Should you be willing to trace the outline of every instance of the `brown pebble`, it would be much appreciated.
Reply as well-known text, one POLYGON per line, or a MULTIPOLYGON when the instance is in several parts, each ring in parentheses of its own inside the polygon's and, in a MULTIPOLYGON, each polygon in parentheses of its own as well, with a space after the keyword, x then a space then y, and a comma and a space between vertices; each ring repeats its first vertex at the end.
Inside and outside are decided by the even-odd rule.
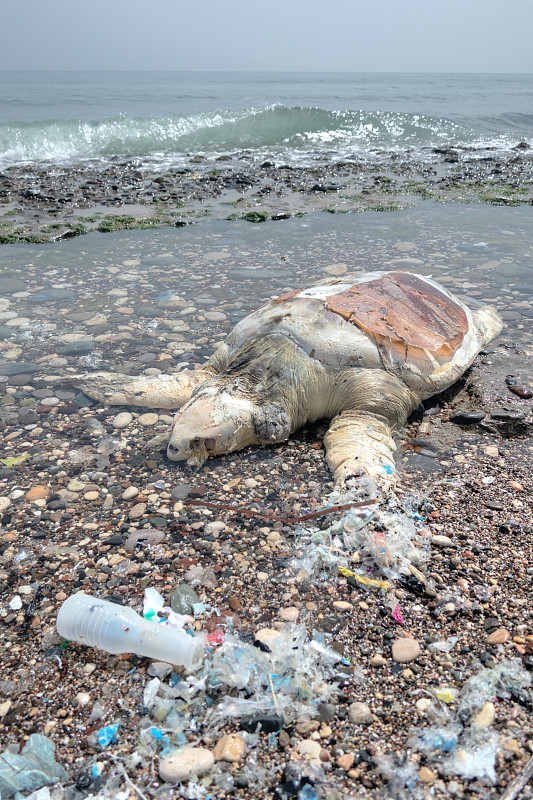
POLYGON ((501 644, 507 642, 511 638, 509 631, 503 628, 499 628, 488 635, 486 640, 487 644, 491 645, 496 644, 501 644))
POLYGON ((234 596, 231 596, 228 600, 228 604, 233 611, 238 613, 242 612, 243 608, 243 606, 241 602, 238 597, 234 596))
POLYGON ((350 770, 353 764, 355 759, 353 754, 343 754, 337 758, 336 762, 338 766, 346 771, 350 770))
POLYGON ((507 386, 510 391, 522 399, 529 399, 533 398, 533 391, 532 391, 526 387, 516 385, 507 386))
POLYGON ((48 495, 50 490, 48 486, 44 485, 39 485, 32 488, 26 493, 25 498, 28 501, 33 501, 46 498, 48 495))
POLYGON ((434 782, 436 778, 435 774, 432 770, 425 766, 422 766, 419 772, 419 778, 423 783, 430 784, 434 782))

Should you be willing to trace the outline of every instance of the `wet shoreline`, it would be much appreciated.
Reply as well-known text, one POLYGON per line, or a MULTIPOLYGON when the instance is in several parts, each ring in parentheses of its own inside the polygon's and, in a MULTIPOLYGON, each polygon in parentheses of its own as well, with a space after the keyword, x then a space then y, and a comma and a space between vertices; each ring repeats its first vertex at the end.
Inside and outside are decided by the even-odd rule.
POLYGON ((96 229, 102 231, 188 225, 206 218, 231 220, 243 218, 251 222, 277 221, 318 211, 341 214, 357 213, 364 210, 393 211, 412 206, 429 199, 439 202, 477 202, 503 206, 529 205, 533 203, 533 157, 527 144, 519 141, 511 152, 457 147, 427 149, 422 156, 417 152, 395 153, 377 150, 337 161, 320 155, 308 159, 305 166, 284 162, 278 155, 259 161, 248 151, 211 160, 203 156, 190 157, 181 166, 158 164, 152 159, 129 159, 114 157, 105 162, 91 161, 61 165, 47 163, 9 167, 0 172, 0 243, 25 242, 48 242, 71 238, 96 229))

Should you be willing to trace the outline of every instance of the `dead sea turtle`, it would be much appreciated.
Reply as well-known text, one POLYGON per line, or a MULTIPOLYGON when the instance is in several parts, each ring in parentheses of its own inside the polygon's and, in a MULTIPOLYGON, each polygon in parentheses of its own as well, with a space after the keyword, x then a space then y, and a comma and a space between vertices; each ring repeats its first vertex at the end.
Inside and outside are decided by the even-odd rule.
POLYGON ((310 288, 292 291, 276 298, 240 321, 204 367, 167 376, 128 379, 121 375, 97 377, 83 386, 89 395, 109 405, 126 404, 156 408, 181 409, 176 417, 167 450, 169 459, 199 464, 209 458, 255 444, 270 444, 284 440, 301 425, 323 418, 332 420, 325 438, 326 457, 337 488, 347 487, 350 478, 368 475, 384 488, 394 483, 394 433, 420 402, 452 385, 470 365, 481 348, 501 331, 501 319, 494 309, 487 306, 472 309, 429 277, 394 270, 332 280, 310 288))

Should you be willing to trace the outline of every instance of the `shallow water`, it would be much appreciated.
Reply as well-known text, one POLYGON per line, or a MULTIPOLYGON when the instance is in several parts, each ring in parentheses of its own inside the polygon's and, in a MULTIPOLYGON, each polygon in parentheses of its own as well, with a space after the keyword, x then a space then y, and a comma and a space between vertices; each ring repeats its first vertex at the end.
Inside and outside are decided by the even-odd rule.
MULTIPOLYGON (((507 324, 503 337, 524 345, 532 341, 533 301, 533 231, 530 207, 498 208, 476 205, 450 205, 423 203, 418 207, 396 212, 367 212, 363 214, 315 214, 274 223, 252 224, 241 221, 207 221, 186 228, 94 234, 51 245, 6 245, 1 248, 2 272, 25 281, 26 290, 11 295, 11 307, 31 321, 16 329, 16 333, 36 333, 47 322, 56 325, 55 332, 85 330, 85 320, 71 320, 70 313, 89 311, 111 315, 106 331, 121 323, 140 322, 154 332, 159 324, 155 318, 181 316, 185 324, 182 336, 192 344, 200 337, 206 337, 195 357, 209 354, 212 342, 223 338, 238 319, 280 292, 318 281, 326 276, 380 269, 400 268, 430 274, 457 292, 497 304, 507 324), (180 294, 194 311, 163 312, 159 304, 174 293, 180 294), (215 308, 227 315, 225 320, 209 322, 202 314, 215 308), (107 298, 107 291, 118 287, 124 290, 124 296, 107 298), (122 306, 130 307, 130 313, 122 313, 122 306)), ((4 294, 0 276, 0 296, 4 294)))

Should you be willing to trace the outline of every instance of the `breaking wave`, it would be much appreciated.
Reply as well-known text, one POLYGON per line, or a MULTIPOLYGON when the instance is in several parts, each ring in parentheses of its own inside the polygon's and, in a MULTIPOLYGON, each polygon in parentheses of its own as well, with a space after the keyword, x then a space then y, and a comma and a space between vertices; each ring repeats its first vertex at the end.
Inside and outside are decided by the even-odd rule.
POLYGON ((240 111, 223 110, 204 113, 143 118, 134 118, 123 115, 113 118, 86 120, 62 119, 0 124, 0 162, 2 166, 48 161, 58 163, 97 158, 106 159, 113 156, 142 157, 150 156, 221 155, 241 150, 257 151, 258 155, 270 151, 286 154, 302 152, 338 152, 339 157, 348 152, 363 152, 370 149, 401 150, 460 146, 510 148, 521 139, 533 143, 533 115, 519 113, 457 121, 418 114, 387 111, 366 111, 326 110, 315 107, 290 107, 277 104, 240 111))

